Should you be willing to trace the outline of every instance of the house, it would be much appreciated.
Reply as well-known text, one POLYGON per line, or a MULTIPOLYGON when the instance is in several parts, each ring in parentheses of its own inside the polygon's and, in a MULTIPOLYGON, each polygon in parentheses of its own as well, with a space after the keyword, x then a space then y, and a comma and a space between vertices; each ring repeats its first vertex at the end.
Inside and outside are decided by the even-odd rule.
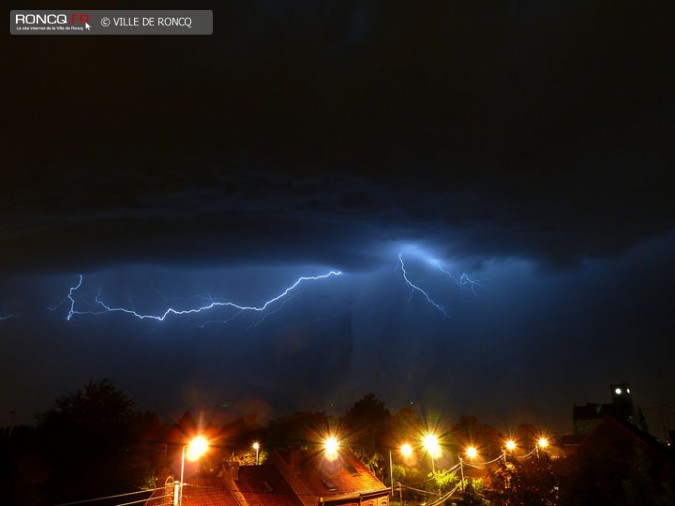
MULTIPOLYGON (((343 506, 388 506, 390 490, 349 450, 341 450, 335 459, 329 460, 320 452, 307 449, 293 448, 273 452, 264 464, 257 466, 240 466, 236 463, 229 463, 216 475, 185 480, 182 498, 183 506, 322 506, 326 505, 343 506)), ((173 488, 169 486, 164 490, 156 491, 145 505, 149 506, 159 506, 173 500, 173 488)))
POLYGON ((561 490, 566 493, 560 504, 589 505, 605 504, 622 505, 644 504, 657 505, 666 505, 675 504, 675 459, 673 453, 648 434, 625 421, 620 421, 612 416, 605 416, 579 444, 575 452, 563 462, 561 490))

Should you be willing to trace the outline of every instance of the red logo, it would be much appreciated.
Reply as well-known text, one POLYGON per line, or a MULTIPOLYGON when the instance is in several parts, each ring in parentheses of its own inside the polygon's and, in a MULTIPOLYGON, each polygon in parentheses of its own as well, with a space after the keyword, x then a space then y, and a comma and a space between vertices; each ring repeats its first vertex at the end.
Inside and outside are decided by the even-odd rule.
POLYGON ((81 14, 75 13, 71 15, 70 25, 78 24, 81 25, 85 24, 85 25, 89 23, 90 18, 89 14, 81 14))

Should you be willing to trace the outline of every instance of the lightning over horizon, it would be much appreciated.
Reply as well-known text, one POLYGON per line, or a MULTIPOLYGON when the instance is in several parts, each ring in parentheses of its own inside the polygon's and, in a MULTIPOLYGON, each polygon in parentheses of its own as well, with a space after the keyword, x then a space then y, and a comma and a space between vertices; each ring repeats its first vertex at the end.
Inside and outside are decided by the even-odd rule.
MULTIPOLYGON (((308 284, 344 275, 342 271, 334 269, 318 275, 298 277, 272 297, 258 302, 245 304, 230 295, 223 297, 214 296, 208 291, 195 295, 188 292, 181 295, 168 297, 151 281, 149 285, 150 292, 138 292, 134 289, 129 290, 127 295, 120 294, 118 289, 111 290, 108 282, 92 282, 82 274, 78 274, 75 281, 68 286, 65 296, 55 305, 46 307, 47 311, 54 312, 65 307, 65 321, 73 321, 76 317, 99 316, 109 313, 118 313, 138 320, 162 322, 173 317, 186 317, 199 314, 210 315, 195 325, 203 328, 213 324, 227 324, 244 313, 259 314, 248 328, 256 327, 271 316, 284 311, 288 303, 300 295, 308 284), (138 301, 144 301, 152 305, 144 307, 138 301), (229 309, 227 313, 215 312, 219 309, 229 309)), ((465 273, 455 274, 439 260, 429 256, 426 251, 417 248, 411 251, 400 250, 396 253, 402 280, 409 289, 411 298, 414 293, 421 295, 426 302, 446 318, 453 318, 444 304, 425 287, 425 282, 430 280, 436 269, 449 278, 460 288, 469 287, 475 295, 477 288, 483 288, 481 282, 465 273), (406 262, 408 255, 418 258, 435 269, 423 274, 420 279, 406 262)), ((0 322, 8 319, 26 317, 26 312, 0 315, 0 322)), ((238 280, 234 286, 243 282, 238 280)))
POLYGON ((229 301, 220 301, 211 299, 209 303, 201 306, 189 309, 176 309, 170 306, 160 314, 145 314, 137 312, 133 307, 133 303, 129 302, 132 307, 113 307, 104 302, 100 290, 95 299, 95 303, 103 309, 96 311, 82 311, 75 308, 76 301, 74 295, 81 287, 83 283, 83 276, 78 274, 78 281, 74 286, 70 287, 67 298, 70 302, 70 308, 66 317, 66 321, 71 321, 74 316, 95 315, 110 313, 123 313, 141 320, 147 320, 164 321, 169 315, 181 316, 200 313, 221 307, 235 309, 236 313, 230 318, 225 320, 224 323, 243 312, 254 312, 263 313, 273 304, 288 296, 301 285, 309 281, 317 281, 343 275, 341 271, 330 270, 328 273, 316 276, 301 276, 295 282, 280 293, 259 306, 249 305, 242 305, 229 301))

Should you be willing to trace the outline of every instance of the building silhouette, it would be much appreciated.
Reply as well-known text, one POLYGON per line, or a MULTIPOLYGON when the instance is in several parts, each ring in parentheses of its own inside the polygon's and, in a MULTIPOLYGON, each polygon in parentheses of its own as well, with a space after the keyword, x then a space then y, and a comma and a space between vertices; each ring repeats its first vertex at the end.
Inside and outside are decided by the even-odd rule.
POLYGON ((647 424, 644 416, 640 408, 635 405, 633 398, 633 393, 628 382, 613 384, 609 386, 610 390, 611 402, 603 404, 593 403, 588 403, 584 405, 574 405, 573 410, 574 436, 582 436, 588 434, 607 416, 611 416, 618 421, 629 425, 644 432, 648 432, 647 424))

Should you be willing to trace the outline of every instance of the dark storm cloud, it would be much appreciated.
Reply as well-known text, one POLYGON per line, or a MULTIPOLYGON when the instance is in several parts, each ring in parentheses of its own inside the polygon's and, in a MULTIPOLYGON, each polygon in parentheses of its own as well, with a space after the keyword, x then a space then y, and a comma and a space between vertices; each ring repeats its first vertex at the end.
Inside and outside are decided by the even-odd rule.
POLYGON ((12 100, 5 106, 12 126, 0 190, 4 270, 74 270, 119 262, 148 262, 208 264, 260 261, 324 263, 352 269, 373 265, 378 244, 394 241, 431 241, 450 256, 523 256, 564 265, 584 257, 613 255, 673 227, 673 204, 670 172, 675 155, 669 142, 675 117, 671 2, 661 1, 645 6, 632 1, 610 6, 603 2, 436 2, 423 4, 399 1, 247 2, 230 1, 215 10, 215 36, 189 39, 127 38, 85 41, 54 37, 48 45, 38 38, 14 40, 10 57, 12 100))

